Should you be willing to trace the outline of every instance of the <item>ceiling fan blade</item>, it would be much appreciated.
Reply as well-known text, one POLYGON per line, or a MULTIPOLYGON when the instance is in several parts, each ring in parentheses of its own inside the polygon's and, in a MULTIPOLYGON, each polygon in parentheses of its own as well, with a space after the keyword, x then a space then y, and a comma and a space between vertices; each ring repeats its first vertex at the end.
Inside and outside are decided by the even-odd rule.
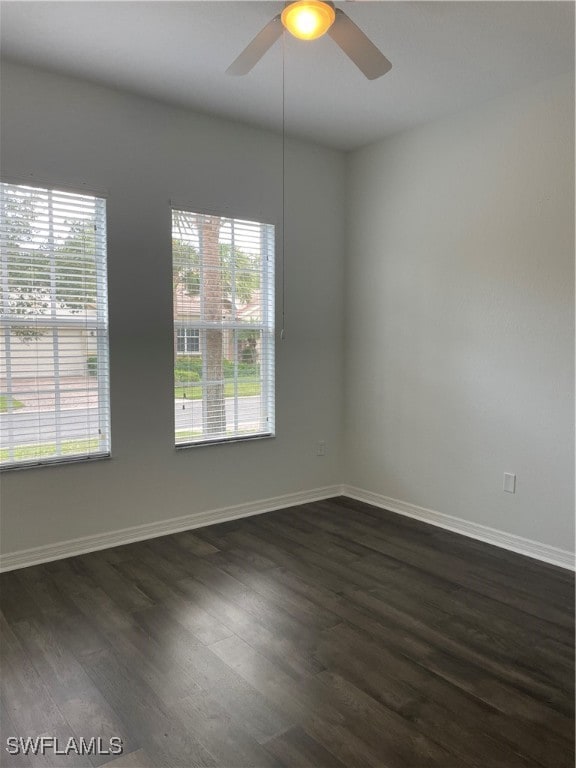
POLYGON ((226 70, 227 74, 239 76, 247 74, 255 65, 282 34, 284 28, 282 24, 280 14, 271 20, 255 37, 226 70))
POLYGON ((368 79, 373 80, 387 73, 392 67, 391 63, 362 31, 343 11, 336 9, 336 19, 328 31, 329 36, 334 40, 363 73, 368 79))

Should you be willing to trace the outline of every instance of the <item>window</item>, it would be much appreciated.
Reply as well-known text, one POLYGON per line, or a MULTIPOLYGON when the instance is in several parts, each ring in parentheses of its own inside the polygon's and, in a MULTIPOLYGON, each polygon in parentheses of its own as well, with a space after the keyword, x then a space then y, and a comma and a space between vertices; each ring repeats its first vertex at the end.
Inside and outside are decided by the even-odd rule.
POLYGON ((172 211, 172 221, 174 322, 175 440, 177 446, 274 435, 274 226, 267 224, 176 210, 172 211))
POLYGON ((110 450, 105 201, 95 197, 47 189, 0 183, 0 265, 2 329, 0 333, 0 464, 4 466, 32 465, 107 455, 110 450))
POLYGON ((186 328, 177 328, 177 354, 199 354, 200 350, 200 333, 198 329, 186 328))

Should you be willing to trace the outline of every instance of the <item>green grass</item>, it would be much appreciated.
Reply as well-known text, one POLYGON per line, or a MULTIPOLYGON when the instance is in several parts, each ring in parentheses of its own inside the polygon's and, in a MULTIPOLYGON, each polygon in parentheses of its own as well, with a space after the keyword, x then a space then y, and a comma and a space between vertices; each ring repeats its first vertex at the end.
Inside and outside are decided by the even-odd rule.
MULTIPOLYGON (((183 440, 194 440, 198 438, 208 440, 212 437, 210 434, 205 434, 201 431, 183 430, 176 430, 176 438, 178 441, 177 446, 181 444, 183 440)), ((236 431, 234 436, 238 436, 255 434, 255 430, 250 429, 236 431)), ((226 437, 222 435, 212 436, 215 442, 220 442, 226 437)), ((235 431, 231 428, 227 428, 227 433, 231 433, 235 431)))
POLYGON ((176 438, 180 441, 183 439, 193 439, 202 437, 202 432, 197 431, 185 430, 176 430, 176 438))
MULTIPOLYGON (((175 398, 181 398, 185 397, 192 400, 202 399, 202 387, 200 383, 196 383, 188 386, 175 386, 175 398)), ((254 396, 261 394, 261 386, 259 381, 238 381, 238 396, 254 396)), ((234 397, 234 382, 226 382, 224 387, 225 397, 234 397)))
MULTIPOLYGON (((48 458, 56 456, 56 447, 55 443, 41 444, 15 447, 13 459, 10 457, 8 449, 0 449, 0 461, 5 462, 10 460, 21 461, 38 458, 48 458)), ((96 438, 93 439, 77 440, 66 441, 61 444, 61 454, 65 455, 84 454, 96 451, 99 446, 99 440, 96 438)))
POLYGON ((16 410, 20 408, 24 407, 24 403, 6 395, 0 395, 0 413, 5 413, 11 410, 16 410), (12 406, 10 409, 10 401, 12 406))

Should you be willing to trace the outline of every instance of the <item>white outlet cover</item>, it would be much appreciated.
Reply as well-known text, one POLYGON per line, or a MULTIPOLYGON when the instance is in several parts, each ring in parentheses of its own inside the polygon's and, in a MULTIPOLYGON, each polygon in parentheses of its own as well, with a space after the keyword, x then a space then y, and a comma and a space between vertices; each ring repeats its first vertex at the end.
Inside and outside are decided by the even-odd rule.
POLYGON ((516 483, 516 475, 509 473, 504 473, 504 477, 503 488, 504 491, 510 493, 515 493, 516 483))

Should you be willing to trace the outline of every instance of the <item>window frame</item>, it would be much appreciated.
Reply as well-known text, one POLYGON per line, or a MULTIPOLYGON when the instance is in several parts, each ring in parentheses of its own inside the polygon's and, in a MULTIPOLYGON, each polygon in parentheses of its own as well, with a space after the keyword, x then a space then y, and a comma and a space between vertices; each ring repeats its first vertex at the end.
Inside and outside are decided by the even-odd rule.
POLYGON ((177 355, 201 356, 201 346, 200 333, 199 329, 190 327, 182 326, 184 327, 176 327, 176 349, 177 355), (197 341, 197 349, 192 351, 188 349, 181 350, 177 348, 181 339, 184 343, 184 347, 187 347, 190 341, 197 341))
MULTIPOLYGON (((185 442, 176 442, 176 422, 174 422, 174 447, 177 451, 212 445, 224 445, 276 437, 276 390, 275 383, 276 335, 276 276, 277 226, 275 222, 259 220, 249 215, 232 215, 230 212, 197 208, 188 204, 177 203, 171 200, 170 204, 171 216, 176 212, 199 216, 210 216, 233 222, 257 224, 261 227, 262 255, 262 296, 264 296, 264 286, 267 286, 267 297, 262 299, 262 323, 242 323, 231 321, 223 321, 219 326, 223 330, 236 331, 262 331, 262 347, 266 346, 268 353, 262 358, 261 379, 261 404, 266 403, 271 404, 266 418, 270 428, 260 432, 244 434, 234 434, 229 436, 205 437, 185 442)), ((191 326, 200 330, 200 355, 202 355, 202 324, 195 320, 191 326)), ((178 327, 186 327, 173 316, 173 330, 175 333, 178 327)), ((173 378, 173 387, 179 386, 173 378)), ((171 255, 173 268, 173 249, 171 255)))
MULTIPOLYGON (((84 313, 80 325, 74 317, 35 314, 30 316, 31 320, 3 312, 3 307, 0 303, 0 315, 5 354, 1 360, 10 368, 13 331, 14 327, 33 324, 41 328, 52 329, 54 339, 62 329, 80 327, 81 338, 88 335, 96 340, 96 370, 98 401, 98 436, 104 435, 105 449, 87 452, 67 453, 60 452, 53 456, 35 457, 28 459, 14 459, 0 463, 0 472, 14 471, 51 466, 60 466, 109 459, 111 454, 110 355, 109 335, 107 209, 107 192, 32 179, 1 176, 0 185, 34 191, 49 197, 45 208, 50 222, 58 206, 53 197, 64 196, 92 199, 94 206, 94 228, 101 227, 101 232, 94 240, 94 262, 96 297, 94 319, 84 313)), ((3 290, 8 290, 8 271, 0 254, 0 282, 3 290)), ((55 349, 59 344, 59 338, 53 345, 52 359, 54 370, 60 367, 61 360, 55 349)), ((7 371, 6 376, 8 396, 13 396, 13 375, 7 371)), ((90 441, 96 438, 88 434, 68 439, 72 441, 90 441)), ((57 436, 48 440, 61 450, 59 443, 67 440, 57 436)), ((53 307, 57 300, 54 295, 55 285, 50 288, 50 302, 53 307)), ((52 260, 55 249, 45 251, 50 261, 50 269, 54 269, 52 260)), ((61 418, 61 411, 54 407, 55 425, 61 418)), ((13 451, 19 446, 11 444, 3 447, 13 456, 13 451)), ((43 446, 42 435, 33 445, 43 446)), ((85 375, 89 376, 89 363, 87 358, 85 375)), ((62 374, 54 374, 54 380, 63 378, 62 374)), ((74 200, 70 200, 70 209, 74 210, 74 200)), ((7 434, 12 435, 13 428, 9 426, 7 434)), ((61 427, 55 427, 56 436, 61 427)), ((4 211, 0 205, 0 215, 4 211)))

